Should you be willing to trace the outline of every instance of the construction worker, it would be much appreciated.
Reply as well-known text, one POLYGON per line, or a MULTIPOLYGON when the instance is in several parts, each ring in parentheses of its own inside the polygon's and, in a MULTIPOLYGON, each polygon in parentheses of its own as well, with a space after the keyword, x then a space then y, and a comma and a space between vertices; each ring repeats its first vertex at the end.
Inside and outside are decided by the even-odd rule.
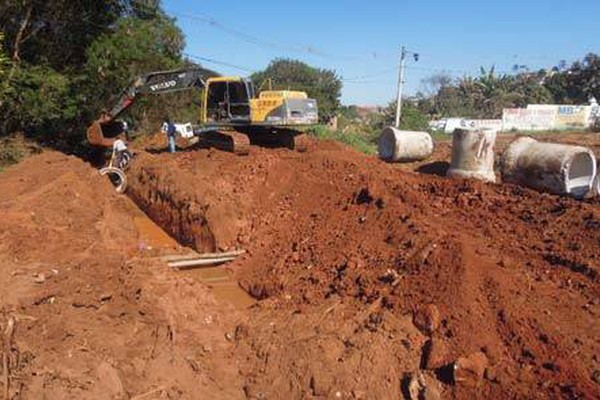
POLYGON ((163 134, 166 134, 168 138, 169 146, 169 151, 172 153, 176 152, 176 141, 175 143, 176 128, 172 121, 171 121, 169 117, 166 117, 161 130, 163 134))
POLYGON ((133 155, 128 149, 125 141, 121 139, 116 139, 113 144, 113 158, 114 166, 122 170, 124 170, 128 165, 133 155))

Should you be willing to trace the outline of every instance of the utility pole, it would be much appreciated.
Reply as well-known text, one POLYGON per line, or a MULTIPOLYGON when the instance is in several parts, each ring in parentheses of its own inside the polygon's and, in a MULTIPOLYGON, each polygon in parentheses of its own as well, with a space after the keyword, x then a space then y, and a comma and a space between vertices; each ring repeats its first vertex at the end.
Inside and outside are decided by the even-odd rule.
POLYGON ((396 108, 395 121, 395 127, 399 128, 400 123, 401 111, 402 96, 404 80, 404 71, 406 60, 406 47, 402 45, 401 52, 398 83, 397 90, 396 108))
POLYGON ((406 47, 402 45, 401 49, 401 53, 400 62, 398 83, 397 90, 397 94, 395 122, 395 127, 399 129, 401 115, 402 101, 402 97, 404 81, 405 74, 406 58, 408 54, 412 54, 414 61, 419 61, 419 54, 407 51, 406 47))

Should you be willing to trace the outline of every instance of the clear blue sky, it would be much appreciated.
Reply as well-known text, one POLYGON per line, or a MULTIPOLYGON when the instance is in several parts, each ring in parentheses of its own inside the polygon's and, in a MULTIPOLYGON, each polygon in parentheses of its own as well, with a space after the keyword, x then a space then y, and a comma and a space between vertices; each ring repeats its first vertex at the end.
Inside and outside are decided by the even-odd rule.
POLYGON ((497 70, 510 72, 514 64, 526 65, 532 69, 553 66, 563 59, 570 63, 590 52, 600 53, 600 0, 441 0, 437 1, 401 0, 343 1, 339 0, 265 1, 218 0, 206 1, 163 0, 163 5, 168 14, 174 16, 187 37, 186 53, 225 62, 245 69, 201 62, 224 74, 249 75, 251 71, 264 69, 273 58, 284 57, 299 59, 311 65, 335 70, 345 80, 342 95, 343 104, 385 104, 395 97, 399 47, 404 43, 412 51, 420 53, 420 60, 408 62, 406 90, 409 95, 426 88, 421 80, 442 71, 458 77, 467 74, 477 74, 479 67, 495 65, 497 70))

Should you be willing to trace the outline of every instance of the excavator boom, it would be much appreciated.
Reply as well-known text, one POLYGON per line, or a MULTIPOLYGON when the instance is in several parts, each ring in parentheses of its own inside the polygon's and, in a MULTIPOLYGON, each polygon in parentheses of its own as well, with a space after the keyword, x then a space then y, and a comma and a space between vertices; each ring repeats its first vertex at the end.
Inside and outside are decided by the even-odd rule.
POLYGON ((92 123, 87 130, 87 134, 88 142, 93 145, 105 147, 110 147, 114 142, 114 136, 122 131, 120 124, 116 125, 114 120, 134 103, 137 97, 141 95, 145 95, 162 94, 205 87, 207 78, 219 76, 216 72, 206 69, 205 68, 194 68, 154 72, 142 75, 133 80, 132 84, 123 91, 114 106, 109 110, 104 112, 101 117, 92 123), (105 135, 105 130, 112 131, 110 135, 105 135))

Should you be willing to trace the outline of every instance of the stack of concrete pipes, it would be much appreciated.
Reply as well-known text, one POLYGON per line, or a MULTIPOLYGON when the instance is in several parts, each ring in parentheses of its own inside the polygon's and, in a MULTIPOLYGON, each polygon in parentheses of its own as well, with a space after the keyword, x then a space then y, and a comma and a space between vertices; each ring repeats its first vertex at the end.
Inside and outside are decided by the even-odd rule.
MULTIPOLYGON (((600 196, 600 174, 597 174, 597 162, 593 152, 585 147, 541 142, 529 137, 519 137, 506 148, 500 159, 500 168, 503 182, 515 183, 538 190, 560 195, 566 195, 576 198, 583 198, 591 192, 600 196)), ((484 130, 479 131, 456 129, 453 135, 451 164, 447 172, 447 177, 477 179, 490 182, 496 182, 494 170, 494 148, 496 131, 484 130)), ((429 133, 403 131, 393 128, 386 128, 379 139, 379 154, 382 159, 393 162, 411 162, 428 158, 433 153, 433 142, 429 133)))

